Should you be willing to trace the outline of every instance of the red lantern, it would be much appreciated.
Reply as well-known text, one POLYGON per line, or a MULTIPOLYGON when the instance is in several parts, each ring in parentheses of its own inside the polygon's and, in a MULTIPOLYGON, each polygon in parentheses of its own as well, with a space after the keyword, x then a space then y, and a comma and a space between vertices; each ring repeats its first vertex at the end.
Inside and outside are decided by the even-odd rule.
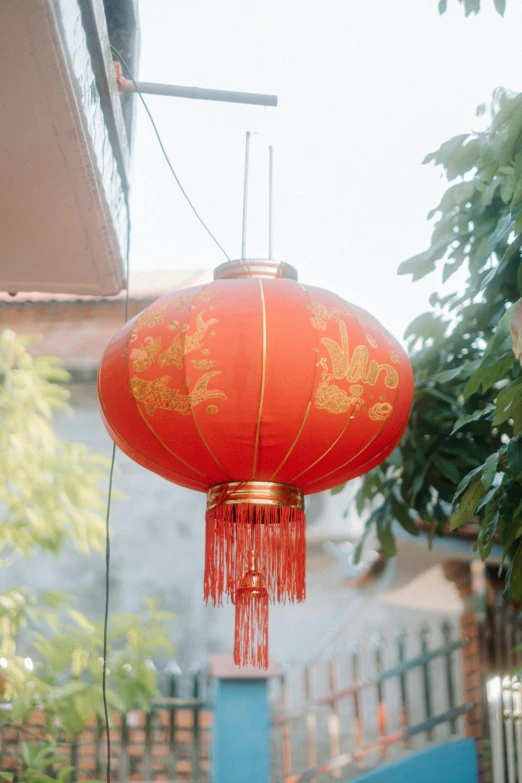
POLYGON ((292 266, 265 261, 244 261, 224 264, 216 269, 214 282, 164 296, 126 324, 108 345, 99 371, 99 397, 105 425, 117 445, 136 462, 179 485, 207 493, 204 597, 219 606, 225 598, 236 603, 235 663, 267 666, 267 601, 302 601, 305 596, 305 534, 304 495, 328 489, 373 469, 397 446, 406 426, 413 394, 412 368, 403 349, 370 314, 323 289, 301 285, 292 266))

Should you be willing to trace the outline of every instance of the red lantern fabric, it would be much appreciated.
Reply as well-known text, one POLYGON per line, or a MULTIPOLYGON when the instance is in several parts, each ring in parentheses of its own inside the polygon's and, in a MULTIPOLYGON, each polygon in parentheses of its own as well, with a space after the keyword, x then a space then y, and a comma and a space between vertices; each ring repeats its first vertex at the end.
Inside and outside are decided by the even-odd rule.
MULTIPOLYGON (((205 492, 221 486, 213 508, 224 504, 222 499, 254 482, 293 489, 306 494, 322 491, 359 476, 381 462, 397 446, 406 426, 413 396, 413 377, 408 357, 398 342, 369 313, 328 291, 289 279, 251 277, 244 263, 229 266, 232 277, 164 296, 126 324, 108 345, 99 370, 99 398, 105 425, 118 446, 137 463, 182 486, 205 492)), ((271 583, 264 564, 263 571, 271 599, 303 600, 305 576, 283 577, 282 564, 271 583)), ((225 594, 233 598, 240 575, 229 563, 229 583, 216 587, 218 576, 205 592, 217 604, 225 594)), ((277 497, 263 508, 287 508, 286 516, 296 521, 300 506, 291 500, 278 504, 277 497)), ((304 558, 304 535, 296 534, 287 551, 304 558)), ((225 569, 226 547, 217 554, 216 568, 225 569)), ((212 512, 216 536, 219 512, 212 512)), ((240 557, 249 558, 247 541, 240 557)), ((250 529, 256 524, 250 508, 250 529)))

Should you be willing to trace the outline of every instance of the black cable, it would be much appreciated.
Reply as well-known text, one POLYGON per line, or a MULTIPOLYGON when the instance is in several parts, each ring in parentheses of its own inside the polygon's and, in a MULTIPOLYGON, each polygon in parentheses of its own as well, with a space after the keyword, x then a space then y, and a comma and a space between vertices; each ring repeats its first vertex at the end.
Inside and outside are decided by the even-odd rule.
POLYGON ((111 44, 111 49, 117 56, 128 74, 129 78, 132 82, 137 93, 149 118, 153 128, 163 154, 171 172, 177 184, 190 207, 197 218, 205 230, 229 262, 230 257, 200 216, 181 183, 169 158, 154 120, 146 102, 138 88, 135 80, 130 69, 125 60, 115 47, 111 44))
MULTIPOLYGON (((111 552, 110 529, 110 515, 116 452, 116 445, 113 441, 109 478, 105 531, 106 536, 105 559, 105 599, 103 629, 103 661, 102 684, 102 695, 104 712, 107 754, 106 783, 111 783, 111 746, 107 696, 106 691, 107 669, 108 631, 110 586, 110 560, 111 552)), ((124 194, 127 210, 126 259, 126 289, 124 310, 126 323, 129 317, 129 287, 130 265, 130 241, 131 233, 130 206, 127 190, 124 194)))
POLYGON ((116 444, 113 442, 109 481, 106 520, 106 548, 105 553, 106 559, 105 582, 105 603, 103 637, 103 658, 102 689, 105 723, 107 751, 107 770, 106 779, 107 783, 111 783, 111 748, 110 731, 107 698, 106 691, 107 667, 108 627, 109 603, 109 585, 110 563, 110 528, 109 526, 113 479, 115 462, 116 448, 116 444))

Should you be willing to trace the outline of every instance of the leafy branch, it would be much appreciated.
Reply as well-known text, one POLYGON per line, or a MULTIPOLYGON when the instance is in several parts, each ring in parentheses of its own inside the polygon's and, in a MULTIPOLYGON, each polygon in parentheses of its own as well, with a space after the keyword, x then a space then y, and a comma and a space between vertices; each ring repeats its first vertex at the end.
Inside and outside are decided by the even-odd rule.
POLYGON ((508 563, 507 579, 514 597, 522 600, 522 369, 520 364, 522 324, 520 297, 522 293, 522 97, 499 89, 493 94, 491 127, 485 132, 456 135, 424 160, 441 168, 450 184, 437 207, 428 216, 435 220, 430 248, 400 265, 399 274, 410 274, 414 282, 442 267, 444 284, 458 271, 465 279, 454 292, 435 292, 430 299, 432 310, 417 317, 405 332, 415 374, 415 395, 408 429, 400 446, 381 466, 364 478, 357 497, 358 509, 368 513, 367 532, 375 525, 383 551, 392 554, 394 549, 392 526, 394 520, 413 534, 421 521, 430 526, 432 536, 456 529, 473 520, 480 526, 476 546, 484 560, 498 540, 508 563))

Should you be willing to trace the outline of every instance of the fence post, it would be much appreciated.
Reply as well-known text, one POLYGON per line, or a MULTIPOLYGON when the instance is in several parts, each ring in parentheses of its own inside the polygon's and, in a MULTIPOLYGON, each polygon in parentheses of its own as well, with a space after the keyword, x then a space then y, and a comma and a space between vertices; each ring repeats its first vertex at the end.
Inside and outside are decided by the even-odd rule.
POLYGON ((281 675, 274 665, 270 665, 268 670, 255 669, 251 667, 237 668, 229 655, 215 655, 210 657, 209 674, 212 679, 214 711, 212 745, 212 783, 269 783, 271 766, 271 715, 268 699, 268 678, 281 675))
MULTIPOLYGON (((444 562, 444 570, 447 578, 455 583, 464 606, 464 610, 460 619, 460 628, 462 635, 469 638, 470 642, 462 652, 462 665, 464 701, 474 703, 476 707, 465 717, 466 736, 479 739, 487 737, 487 725, 483 718, 483 679, 488 667, 486 645, 486 577, 484 565, 477 559, 468 564, 451 561, 444 562)), ((503 636, 499 633, 499 642, 503 636)))
MULTIPOLYGON (((408 692, 405 671, 401 671, 399 682, 400 688, 401 709, 400 714, 400 725, 402 730, 406 731, 409 725, 409 713, 408 692)), ((405 629, 401 629, 396 636, 397 643, 399 664, 405 664, 407 655, 406 648, 407 633, 405 629)), ((409 747, 410 743, 408 737, 405 735, 404 743, 405 747, 409 747)))
POLYGON ((503 714, 502 691, 502 683, 500 677, 494 677, 487 681, 487 694, 489 710, 489 716, 491 743, 492 761, 493 783, 505 783, 504 752, 503 714))

